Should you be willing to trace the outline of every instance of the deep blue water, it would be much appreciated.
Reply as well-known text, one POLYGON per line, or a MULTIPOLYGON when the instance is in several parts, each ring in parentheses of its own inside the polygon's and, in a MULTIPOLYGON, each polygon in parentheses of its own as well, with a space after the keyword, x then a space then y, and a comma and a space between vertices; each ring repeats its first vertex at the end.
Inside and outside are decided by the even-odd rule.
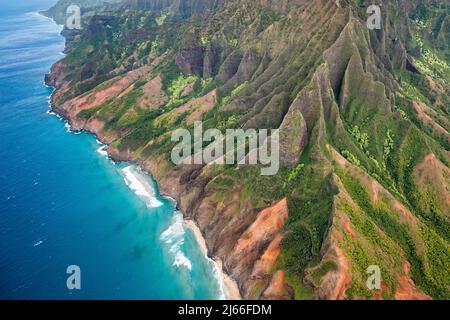
POLYGON ((64 39, 59 35, 60 27, 33 12, 50 7, 56 0, 19 1, 15 2, 0 0, 0 299, 214 299, 221 296, 212 263, 203 256, 192 232, 184 227, 180 213, 174 211, 175 203, 157 196, 151 200, 152 181, 129 164, 116 164, 97 151, 101 147, 90 134, 69 133, 64 122, 48 112, 48 98, 53 90, 43 85, 43 78, 53 63, 62 57, 64 39), (69 290, 66 285, 68 265, 78 265, 81 270, 81 290, 69 290), (150 195, 142 196, 135 192, 142 187, 150 195), (163 204, 158 207, 150 207, 156 203, 163 204))

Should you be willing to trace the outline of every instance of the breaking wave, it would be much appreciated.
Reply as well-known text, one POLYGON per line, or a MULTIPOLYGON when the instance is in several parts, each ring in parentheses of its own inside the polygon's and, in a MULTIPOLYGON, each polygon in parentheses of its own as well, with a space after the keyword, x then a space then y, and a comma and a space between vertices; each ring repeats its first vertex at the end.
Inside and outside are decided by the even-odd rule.
POLYGON ((185 239, 185 231, 183 222, 183 218, 182 214, 178 211, 176 211, 172 220, 172 224, 161 234, 160 239, 170 246, 169 251, 173 256, 173 266, 178 267, 185 267, 189 270, 193 269, 192 268, 192 264, 191 262, 182 251, 182 247, 184 243, 185 239))
POLYGON ((129 166, 121 170, 123 171, 124 177, 125 182, 130 189, 137 195, 144 200, 148 208, 154 208, 159 207, 164 204, 158 200, 155 193, 154 189, 150 182, 146 179, 145 175, 133 166, 129 166))

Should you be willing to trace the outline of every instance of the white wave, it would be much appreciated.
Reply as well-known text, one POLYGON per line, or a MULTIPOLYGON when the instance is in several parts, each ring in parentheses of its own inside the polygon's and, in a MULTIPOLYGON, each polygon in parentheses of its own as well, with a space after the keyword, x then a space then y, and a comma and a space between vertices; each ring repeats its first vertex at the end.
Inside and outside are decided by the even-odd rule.
POLYGON ((33 246, 34 247, 41 246, 39 245, 43 244, 43 241, 40 240, 36 242, 33 246))
POLYGON ((67 132, 70 133, 77 135, 81 134, 83 132, 74 130, 73 129, 68 121, 66 120, 60 115, 53 111, 50 104, 51 96, 48 99, 49 104, 49 108, 46 112, 46 114, 57 117, 60 120, 64 122, 64 126, 67 132))
MULTIPOLYGON (((210 266, 212 270, 213 275, 219 288, 219 300, 226 300, 225 287, 223 276, 222 277, 223 272, 221 269, 221 265, 207 255, 205 251, 204 257, 210 266)), ((199 241, 201 240, 197 239, 198 245, 202 246, 199 241)), ((194 232, 196 231, 191 231, 194 232)))
MULTIPOLYGON (((65 125, 64 125, 66 129, 67 132, 70 133, 78 135, 82 133, 79 131, 73 130, 73 129, 69 123, 70 122, 65 121, 65 125)), ((61 117, 60 119, 62 119, 61 117)))
POLYGON ((225 290, 224 285, 224 280, 222 277, 222 270, 219 269, 219 265, 213 260, 207 256, 206 257, 210 263, 212 265, 214 278, 216 279, 216 283, 218 283, 219 287, 220 297, 219 295, 219 300, 226 300, 225 290))
POLYGON ((52 21, 53 21, 52 19, 48 17, 41 14, 40 13, 41 11, 45 11, 43 10, 40 10, 36 11, 27 12, 24 14, 31 16, 42 18, 52 21))
POLYGON ((175 259, 173 265, 177 267, 184 266, 188 268, 190 270, 192 269, 192 265, 190 260, 185 256, 183 252, 179 251, 177 251, 175 255, 175 259))
POLYGON ((193 269, 191 261, 187 258, 181 249, 184 243, 185 231, 183 221, 183 217, 181 213, 176 211, 172 220, 172 223, 167 230, 166 230, 161 234, 160 239, 170 246, 169 251, 173 256, 173 266, 178 267, 185 267, 189 270, 193 269))
POLYGON ((107 147, 108 148, 106 145, 103 145, 97 149, 97 152, 101 155, 107 157, 108 157, 107 147))
POLYGON ((55 116, 60 119, 62 118, 58 115, 58 114, 53 111, 51 110, 53 109, 50 109, 45 113, 49 115, 55 116))
POLYGON ((149 208, 154 208, 159 207, 163 205, 163 203, 159 201, 156 197, 154 189, 150 182, 146 178, 145 174, 136 170, 134 166, 129 166, 121 170, 123 171, 124 177, 125 182, 130 189, 136 193, 140 198, 144 200, 149 208))

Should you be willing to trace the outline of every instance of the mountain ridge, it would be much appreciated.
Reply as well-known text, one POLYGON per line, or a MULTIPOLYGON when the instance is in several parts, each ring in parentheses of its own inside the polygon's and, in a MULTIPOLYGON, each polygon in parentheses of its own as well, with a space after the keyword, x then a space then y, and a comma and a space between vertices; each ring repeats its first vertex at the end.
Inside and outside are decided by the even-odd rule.
POLYGON ((176 199, 185 215, 197 222, 205 238, 210 254, 224 260, 224 270, 235 279, 244 298, 280 299, 305 298, 328 299, 403 299, 448 298, 450 252, 448 243, 449 183, 449 96, 450 74, 448 50, 448 5, 443 1, 382 1, 382 30, 367 30, 364 1, 289 0, 283 1, 224 1, 206 5, 207 1, 126 1, 107 11, 98 6, 80 31, 64 31, 68 43, 66 57, 53 67, 45 82, 57 88, 51 100, 55 111, 67 118, 74 129, 92 132, 109 145, 109 154, 116 160, 134 160, 156 177, 163 191, 176 199), (170 163, 170 133, 181 126, 191 130, 194 120, 202 120, 207 128, 280 128, 280 173, 272 177, 258 177, 257 168, 246 165, 237 167, 174 165, 170 163), (384 276, 381 289, 372 292, 365 286, 366 268, 378 264, 384 276))

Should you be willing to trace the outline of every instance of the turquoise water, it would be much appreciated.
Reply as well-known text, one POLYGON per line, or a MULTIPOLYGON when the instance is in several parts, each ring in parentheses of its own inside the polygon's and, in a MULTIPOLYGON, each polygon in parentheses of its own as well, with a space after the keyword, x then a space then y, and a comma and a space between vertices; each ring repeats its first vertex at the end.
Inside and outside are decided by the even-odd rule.
POLYGON ((0 299, 216 299, 222 295, 212 263, 202 253, 192 232, 183 225, 180 213, 174 210, 176 204, 159 196, 152 180, 130 164, 116 164, 103 155, 102 146, 89 134, 75 134, 68 131, 64 122, 48 112, 48 98, 53 90, 43 85, 43 77, 53 63, 62 57, 64 41, 59 34, 60 28, 51 21, 32 12, 49 7, 55 1, 43 0, 14 4, 0 0, 0 121, 0 299), (68 290, 66 284, 67 277, 66 270, 69 265, 78 265, 81 270, 81 290, 68 290))

